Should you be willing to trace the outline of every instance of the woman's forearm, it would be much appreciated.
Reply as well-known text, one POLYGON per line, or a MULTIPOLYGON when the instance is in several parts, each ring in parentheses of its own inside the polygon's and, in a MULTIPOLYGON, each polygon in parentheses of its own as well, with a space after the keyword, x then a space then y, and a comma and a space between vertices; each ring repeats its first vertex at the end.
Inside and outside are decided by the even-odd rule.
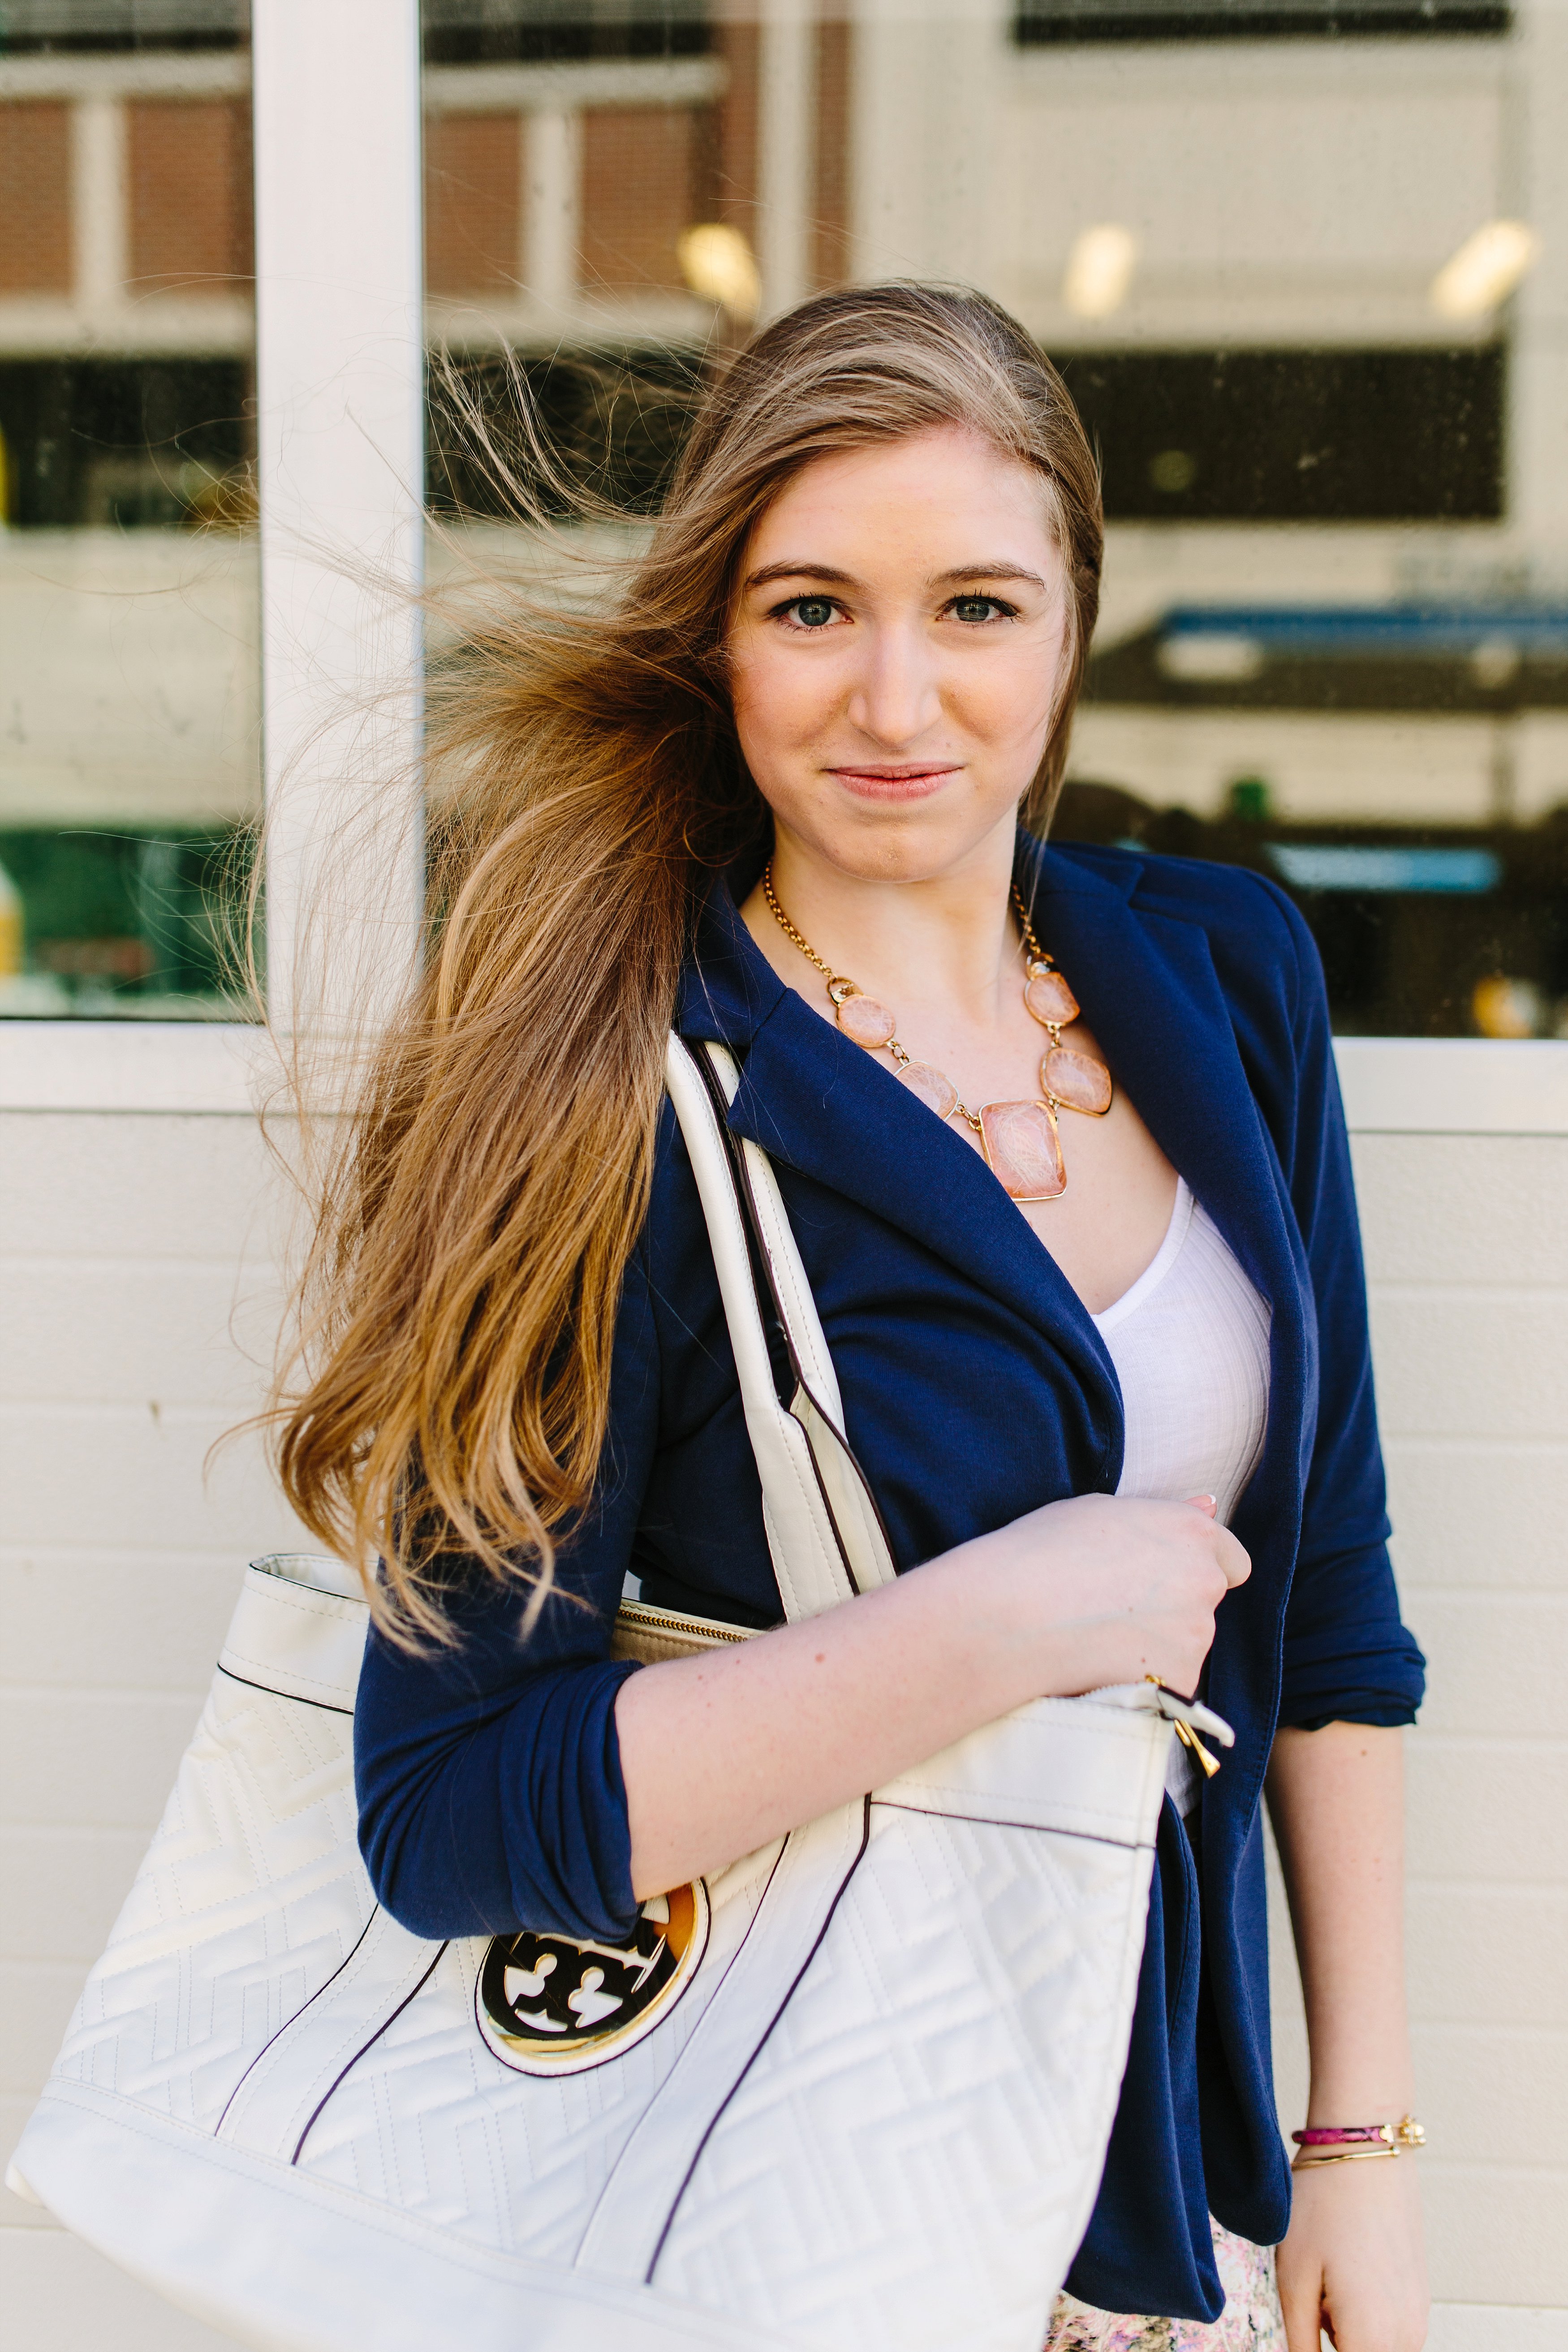
POLYGON ((1396 1729, 1331 1722, 1314 1733, 1287 1727, 1277 1734, 1268 1777, 1269 1806, 1286 1882, 1304 1992, 1311 2066, 1310 2123, 1352 2124, 1397 2118, 1413 2102, 1404 1971, 1402 1733, 1396 1729))
POLYGON ((633 1885, 639 1900, 712 1871, 889 1779, 1034 1696, 1079 1692, 1155 1673, 1179 1689, 1192 1689, 1213 1636, 1213 1612, 1226 1589, 1248 1572, 1242 1549, 1200 1508, 1089 1496, 1047 1507, 817 1618, 688 1659, 650 1666, 629 1677, 617 1694, 616 1717, 630 1825, 633 1885))
MULTIPOLYGON (((1306 2122, 1321 2126, 1394 2122, 1414 2105, 1403 1961, 1403 1757, 1401 1731, 1332 1722, 1315 1733, 1284 1728, 1276 1737, 1268 1780, 1269 1802, 1289 1896, 1307 2011, 1312 2071, 1306 2122)), ((1325 2329, 1341 2352, 1417 2352, 1426 2340, 1427 2303, 1417 2163, 1403 2153, 1391 2160, 1321 2165, 1298 2172, 1289 2231, 1277 2251, 1277 2273, 1289 2352, 1317 2352, 1325 2329)))
POLYGON ((628 1806, 634 1890, 640 1900, 716 1869, 876 1785, 1031 1695, 1025 1680, 994 1671, 985 1643, 964 1639, 944 1587, 944 1562, 845 1605, 824 1616, 696 1657, 648 1666, 625 1682, 616 1699, 616 1727, 628 1806))

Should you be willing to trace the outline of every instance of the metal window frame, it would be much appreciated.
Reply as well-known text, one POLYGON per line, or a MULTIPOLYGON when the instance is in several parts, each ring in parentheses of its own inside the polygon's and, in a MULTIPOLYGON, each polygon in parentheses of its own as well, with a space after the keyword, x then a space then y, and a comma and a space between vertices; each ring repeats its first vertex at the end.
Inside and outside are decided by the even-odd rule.
MULTIPOLYGON (((413 785, 417 759, 424 383, 421 78, 418 0, 253 0, 252 58, 255 111, 264 765, 271 838, 267 872, 275 1022, 287 1027, 295 1008, 293 954, 320 866, 330 856, 359 955, 395 986, 406 972, 420 919, 419 843, 411 808, 400 831, 365 790, 366 772, 413 785)), ((263 1040, 241 1024, 46 1022, 0 1021, 0 1111, 241 1115, 248 1110, 263 1040)), ((1568 1044, 1352 1038, 1336 1045, 1350 1122, 1355 1131, 1568 1135, 1568 1044)))

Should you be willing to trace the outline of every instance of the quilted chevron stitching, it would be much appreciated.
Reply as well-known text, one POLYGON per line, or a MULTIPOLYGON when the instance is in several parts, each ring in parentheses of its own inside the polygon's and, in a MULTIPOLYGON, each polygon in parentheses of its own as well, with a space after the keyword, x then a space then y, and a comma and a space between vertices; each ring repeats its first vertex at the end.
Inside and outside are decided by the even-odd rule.
POLYGON ((320 2100, 303 2127, 289 2160, 294 2167, 300 2164, 303 2149, 312 2129, 336 2092, 352 2071, 413 2002, 435 1971, 447 1947, 443 1943, 418 1980, 392 2012, 352 2057, 320 2100))
POLYGON ((728 2093, 709 2121, 670 2207, 645 2274, 645 2284, 651 2284, 662 2252, 684 2197, 715 2131, 742 2085, 821 1948, 843 1897, 865 1853, 869 1836, 870 1805, 868 1798, 865 1809, 865 1824, 860 1849, 829 1906, 817 1936, 805 1961, 728 2093))
POLYGON ((806 1981, 706 2159, 668 2242, 656 2284, 712 2307, 805 2327, 830 2352, 857 2352, 871 2342, 922 2352, 951 2345, 1034 2352, 1045 2329, 1039 2282, 1069 2259, 1082 2220, 1081 2174, 1092 2197, 1094 2168, 1062 2151, 1092 2145, 1108 2122, 1120 2073, 1147 1865, 1132 1869, 1127 1850, 1072 1840, 1053 1855, 1053 1833, 910 1817, 883 1824, 806 1981), (989 2210, 984 2158, 998 2127, 1017 2141, 1008 2177, 1046 2184, 1028 2190, 1012 2225, 977 2240, 989 2210), (960 1976, 931 1980, 921 2007, 888 1976, 887 1954, 900 1955, 910 1919, 923 1923, 927 1953, 960 1976), (900 2203, 909 2221, 910 2179, 934 2125, 960 2176, 915 2196, 916 2236, 893 2226, 900 2203), (1057 2043, 1044 2069, 1033 2031, 1019 2042, 1013 2017, 1017 1999, 1062 2028, 1076 2011, 1088 2033, 1064 2058, 1057 2043), (1030 1994, 1021 1962, 1053 1913, 1067 1938, 1030 1994), (980 1906, 959 1947, 952 1943, 952 1897, 970 1885, 980 1906), (962 1980, 971 1985, 960 2006, 972 2021, 954 2037, 949 2012, 962 1980), (972 1881, 973 1860, 989 1849, 991 1890, 972 1881), (975 2076, 984 2045, 994 2057, 975 2076), (826 2205, 817 2182, 834 2184, 826 2205))
POLYGON ((377 1913, 374 1909, 353 1947, 336 1969, 300 2009, 291 2012, 252 2060, 237 2081, 214 2126, 215 2137, 222 2135, 224 2124, 235 2102, 248 2081, 280 2039, 331 1987, 350 1969, 374 1921, 377 1913))

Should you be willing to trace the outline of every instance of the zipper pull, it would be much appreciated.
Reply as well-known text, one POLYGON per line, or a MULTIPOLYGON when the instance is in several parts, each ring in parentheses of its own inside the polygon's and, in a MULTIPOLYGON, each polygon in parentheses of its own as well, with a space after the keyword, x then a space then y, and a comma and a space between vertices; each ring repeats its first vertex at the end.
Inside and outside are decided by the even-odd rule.
POLYGON ((1204 1746, 1188 1724, 1178 1717, 1173 1719, 1173 1728, 1177 1738, 1195 1758, 1205 1778, 1211 1779, 1218 1773, 1220 1767, 1219 1761, 1204 1746))
POLYGON ((1201 1724, 1222 1746, 1233 1746, 1235 1735, 1229 1725, 1200 1702, 1173 1690, 1158 1676, 1150 1673, 1143 1677, 1161 1696, 1160 1712, 1171 1724, 1176 1737, 1194 1757, 1206 1780, 1212 1780, 1220 1770, 1220 1763, 1198 1738, 1194 1723, 1201 1724))

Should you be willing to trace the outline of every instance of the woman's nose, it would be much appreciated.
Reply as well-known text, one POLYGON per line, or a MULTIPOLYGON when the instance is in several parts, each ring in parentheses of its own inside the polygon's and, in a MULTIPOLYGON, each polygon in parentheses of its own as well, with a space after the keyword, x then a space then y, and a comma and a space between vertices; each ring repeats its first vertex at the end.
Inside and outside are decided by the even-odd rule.
POLYGON ((891 751, 911 745, 940 716, 941 698, 937 662, 920 630, 893 627, 868 631, 862 663, 850 692, 849 715, 855 726, 891 751))

